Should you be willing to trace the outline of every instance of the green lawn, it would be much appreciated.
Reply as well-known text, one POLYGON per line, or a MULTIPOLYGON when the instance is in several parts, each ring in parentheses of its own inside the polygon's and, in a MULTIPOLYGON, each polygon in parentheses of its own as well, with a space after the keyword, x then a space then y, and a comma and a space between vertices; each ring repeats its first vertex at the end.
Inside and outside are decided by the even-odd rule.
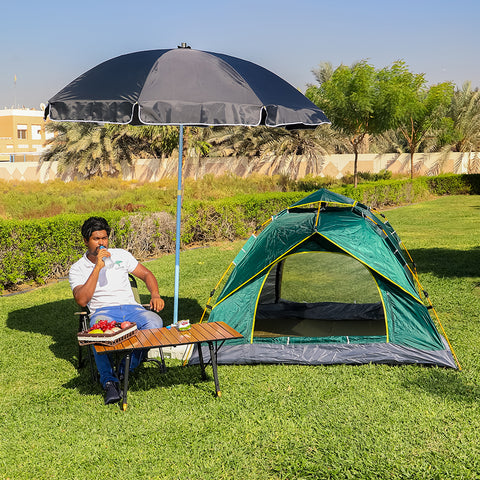
MULTIPOLYGON (((344 366, 219 366, 222 398, 213 397, 213 380, 201 382, 198 367, 182 367, 178 360, 169 360, 169 371, 162 376, 152 364, 144 365, 132 378, 127 412, 122 412, 117 405, 104 406, 100 388, 91 384, 88 369, 76 371, 75 308, 67 282, 63 281, 19 295, 0 297, 0 478, 5 479, 339 479, 476 479, 480 477, 480 200, 480 196, 448 197, 385 212, 415 258, 422 284, 429 293, 464 370, 460 371, 412 366, 393 367, 384 365, 344 366)), ((181 255, 180 318, 198 319, 211 290, 242 243, 236 243, 187 251, 181 255)), ((169 324, 172 314, 174 256, 167 256, 147 264, 158 277, 167 306, 164 315, 169 324)))

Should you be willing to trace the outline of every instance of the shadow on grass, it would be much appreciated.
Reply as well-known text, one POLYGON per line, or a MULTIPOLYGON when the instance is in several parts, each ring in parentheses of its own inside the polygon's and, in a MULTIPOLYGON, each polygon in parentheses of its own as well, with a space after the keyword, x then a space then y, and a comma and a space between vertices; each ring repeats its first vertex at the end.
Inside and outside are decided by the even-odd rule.
MULTIPOLYGON (((57 358, 70 362, 74 367, 78 369, 78 355, 79 349, 76 335, 78 331, 79 321, 78 316, 74 313, 81 310, 71 298, 13 311, 8 314, 7 323, 8 328, 29 333, 38 333, 49 336, 53 339, 49 348, 57 358)), ((203 310, 196 300, 185 298, 179 298, 179 309, 183 318, 190 318, 192 322, 196 322, 201 316, 203 310)), ((86 366, 79 370, 79 376, 66 384, 66 388, 78 388, 84 393, 92 393, 92 381, 88 361, 86 366)), ((165 325, 172 323, 173 313, 173 297, 164 297, 166 307, 160 313, 165 325)), ((145 370, 148 374, 146 378, 150 378, 149 366, 141 366, 139 370, 145 370)), ((141 296, 141 302, 148 303, 149 296, 141 296)), ((192 378, 200 379, 200 373, 190 374, 192 378)), ((158 381, 155 376, 155 382, 152 378, 151 386, 156 385, 158 381)), ((84 358, 88 357, 85 346, 83 352, 84 358)), ((175 384, 175 375, 170 381, 175 384)), ((136 382, 132 379, 132 389, 136 382)), ((187 374, 188 383, 192 382, 187 374)), ((166 378, 170 378, 170 372, 166 378)))
POLYGON ((401 385, 409 390, 420 390, 438 396, 439 398, 452 400, 456 402, 477 403, 480 396, 480 385, 469 383, 461 372, 439 368, 426 368, 417 370, 414 375, 407 375, 401 385))
MULTIPOLYGON (((130 373, 129 378, 129 385, 128 392, 147 391, 157 388, 166 388, 183 384, 186 385, 191 385, 207 395, 215 395, 215 390, 211 366, 207 366, 206 370, 207 376, 206 380, 202 379, 200 366, 183 366, 179 364, 175 365, 169 364, 167 359, 167 370, 164 372, 152 363, 142 364, 135 371, 130 373)), ((63 385, 65 388, 74 389, 84 395, 88 395, 97 394, 103 392, 99 383, 93 385, 91 379, 88 368, 84 368, 78 377, 72 379, 63 385)))
POLYGON ((480 277, 480 246, 469 250, 458 250, 443 248, 415 249, 409 251, 417 267, 417 270, 420 274, 429 272, 439 277, 480 277))

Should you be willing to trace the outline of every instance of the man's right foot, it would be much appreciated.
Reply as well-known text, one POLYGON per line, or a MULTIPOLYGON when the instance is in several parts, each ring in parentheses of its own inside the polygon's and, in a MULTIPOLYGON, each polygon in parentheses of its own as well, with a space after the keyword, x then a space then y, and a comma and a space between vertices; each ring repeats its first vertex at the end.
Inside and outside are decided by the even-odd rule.
POLYGON ((122 397, 120 394, 118 387, 116 383, 112 381, 107 381, 104 387, 105 391, 105 405, 119 402, 120 401, 122 397))

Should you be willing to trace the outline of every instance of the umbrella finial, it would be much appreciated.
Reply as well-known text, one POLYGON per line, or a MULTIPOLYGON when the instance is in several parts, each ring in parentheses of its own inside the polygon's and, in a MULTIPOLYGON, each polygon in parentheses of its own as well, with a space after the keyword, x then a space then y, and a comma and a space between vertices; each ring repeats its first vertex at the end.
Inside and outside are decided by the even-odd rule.
POLYGON ((186 44, 188 43, 185 42, 182 42, 181 45, 177 46, 177 48, 190 49, 192 48, 186 44))

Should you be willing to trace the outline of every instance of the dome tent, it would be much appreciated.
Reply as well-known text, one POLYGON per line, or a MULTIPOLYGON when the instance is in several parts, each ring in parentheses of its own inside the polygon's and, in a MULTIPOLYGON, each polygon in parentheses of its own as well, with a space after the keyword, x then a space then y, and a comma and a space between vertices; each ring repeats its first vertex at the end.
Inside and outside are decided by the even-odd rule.
MULTIPOLYGON (((420 284, 412 261, 392 226, 369 208, 347 197, 321 189, 272 217, 260 233, 251 236, 228 268, 231 272, 216 300, 210 299, 211 309, 208 321, 223 321, 241 333, 245 338, 223 345, 218 352, 218 363, 230 364, 277 363, 308 364, 354 364, 371 363, 436 365, 457 368, 456 359, 446 336, 439 333, 429 313, 433 306, 422 303, 421 294, 430 302, 420 284)), ((198 355, 195 350, 188 362, 198 363, 198 355)))

